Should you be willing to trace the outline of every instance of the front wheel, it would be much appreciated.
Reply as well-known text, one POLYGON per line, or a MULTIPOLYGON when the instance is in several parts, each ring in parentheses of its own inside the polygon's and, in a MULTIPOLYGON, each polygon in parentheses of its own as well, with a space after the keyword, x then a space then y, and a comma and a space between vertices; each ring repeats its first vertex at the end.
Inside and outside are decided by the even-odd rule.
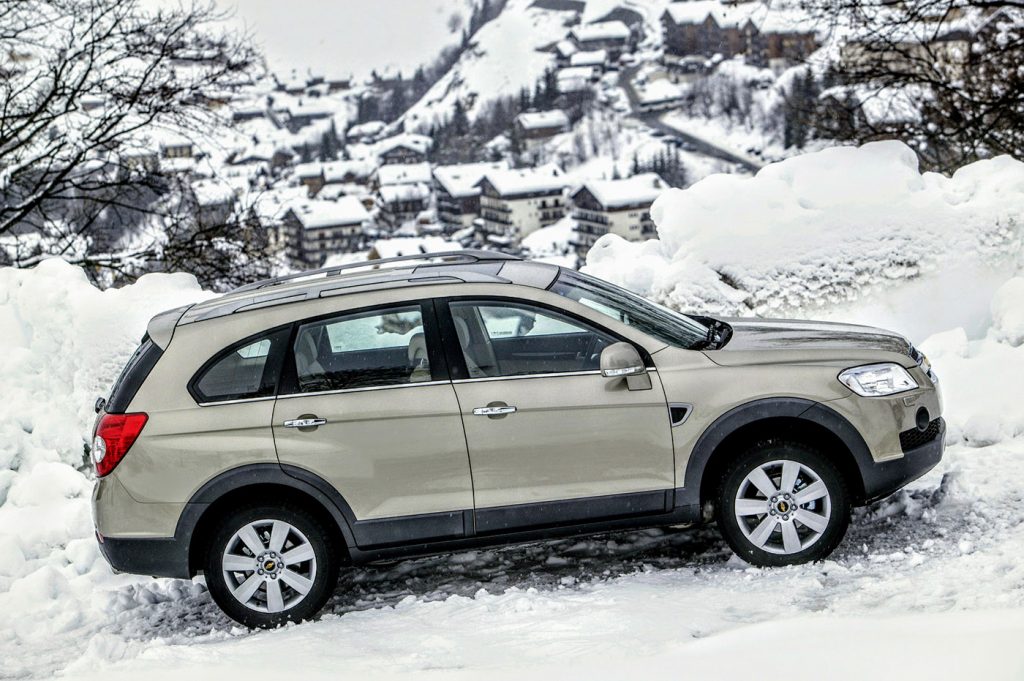
POLYGON ((337 565, 329 532, 317 518, 300 508, 261 506, 234 511, 223 518, 214 534, 207 553, 205 572, 207 586, 214 600, 227 615, 245 626, 267 628, 290 621, 296 622, 311 618, 318 613, 333 592, 337 581, 337 565))
POLYGON ((717 498, 717 521, 723 536, 737 555, 755 566, 784 566, 820 560, 828 556, 842 540, 849 523, 850 503, 847 488, 840 472, 830 460, 816 449, 797 443, 773 441, 757 445, 741 455, 722 477, 717 498))

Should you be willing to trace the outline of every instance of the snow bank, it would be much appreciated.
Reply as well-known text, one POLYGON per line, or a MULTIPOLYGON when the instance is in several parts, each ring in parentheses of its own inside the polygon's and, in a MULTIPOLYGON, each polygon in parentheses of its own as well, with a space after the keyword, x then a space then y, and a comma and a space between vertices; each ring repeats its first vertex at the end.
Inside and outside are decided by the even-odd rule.
MULTIPOLYGON (((32 270, 0 269, 0 384, 4 389, 0 409, 0 643, 11 637, 18 641, 39 638, 80 625, 94 597, 93 586, 99 581, 113 578, 93 540, 89 498, 93 484, 84 451, 91 432, 94 399, 105 393, 143 334, 148 320, 157 312, 205 297, 193 276, 184 274, 153 274, 142 277, 135 285, 101 291, 92 286, 81 269, 52 258, 32 270)), ((12 660, 13 668, 5 662, 3 671, 14 673, 19 667, 12 660)))
POLYGON ((771 164, 754 176, 713 175, 684 190, 669 190, 651 208, 660 239, 633 244, 611 235, 603 237, 590 252, 586 271, 629 287, 675 307, 715 313, 773 315, 812 311, 876 293, 896 282, 969 260, 990 264, 1018 257, 1024 201, 1024 163, 1005 156, 964 166, 951 177, 919 171, 913 150, 898 142, 877 142, 858 147, 837 147, 771 164))

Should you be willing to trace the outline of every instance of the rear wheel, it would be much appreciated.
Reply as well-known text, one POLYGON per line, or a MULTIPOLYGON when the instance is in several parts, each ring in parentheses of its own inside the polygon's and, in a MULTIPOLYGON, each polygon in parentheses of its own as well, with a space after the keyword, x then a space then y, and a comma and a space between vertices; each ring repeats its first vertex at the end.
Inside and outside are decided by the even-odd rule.
POLYGON ((759 566, 782 566, 820 560, 828 556, 842 540, 848 526, 850 511, 849 493, 839 470, 828 458, 816 449, 797 443, 771 441, 758 444, 739 457, 723 476, 717 498, 717 519, 721 532, 734 551, 747 562, 759 566))
POLYGON ((261 506, 232 512, 223 519, 214 535, 207 554, 205 573, 208 588, 215 601, 228 616, 246 626, 268 628, 290 621, 296 622, 311 618, 318 613, 334 590, 337 580, 337 564, 331 544, 331 535, 317 518, 300 508, 261 506))

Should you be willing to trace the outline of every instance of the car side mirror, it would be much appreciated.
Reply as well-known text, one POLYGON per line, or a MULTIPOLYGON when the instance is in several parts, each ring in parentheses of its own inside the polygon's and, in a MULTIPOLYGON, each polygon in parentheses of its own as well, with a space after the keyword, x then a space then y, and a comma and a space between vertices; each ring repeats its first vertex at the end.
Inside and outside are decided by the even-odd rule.
POLYGON ((604 348, 600 356, 600 367, 603 376, 609 378, 625 378, 629 390, 646 390, 652 388, 652 383, 640 354, 633 345, 625 342, 618 342, 604 348))

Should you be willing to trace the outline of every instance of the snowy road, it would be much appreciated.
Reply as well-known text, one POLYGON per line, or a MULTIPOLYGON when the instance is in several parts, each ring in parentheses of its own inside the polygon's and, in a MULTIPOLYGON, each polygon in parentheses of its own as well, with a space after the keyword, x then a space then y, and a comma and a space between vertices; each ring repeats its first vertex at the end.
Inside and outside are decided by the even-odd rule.
MULTIPOLYGON (((228 622, 199 587, 165 580, 159 588, 127 586, 112 593, 91 623, 31 638, 9 652, 15 664, 2 667, 8 675, 44 678, 62 670, 71 678, 110 677, 108 671, 122 670, 126 678, 172 670, 189 678, 232 677, 242 668, 287 674, 297 657, 312 662, 306 677, 346 672, 387 676, 419 671, 501 674, 523 667, 555 673, 600 659, 615 667, 632 659, 636 669, 656 666, 700 639, 761 623, 811 617, 786 624, 804 635, 835 627, 834 618, 887 618, 907 614, 1024 607, 1024 498, 1016 481, 1024 479, 1024 439, 986 448, 952 447, 941 467, 913 485, 911 489, 858 514, 843 545, 826 564, 760 571, 733 559, 712 529, 669 532, 641 532, 461 554, 356 570, 344 576, 323 620, 273 632, 248 633, 228 622)), ((902 646, 919 644, 919 635, 906 631, 902 646)), ((773 662, 784 663, 789 649, 779 645, 773 662)), ((830 645, 842 647, 846 639, 836 634, 830 645)))

